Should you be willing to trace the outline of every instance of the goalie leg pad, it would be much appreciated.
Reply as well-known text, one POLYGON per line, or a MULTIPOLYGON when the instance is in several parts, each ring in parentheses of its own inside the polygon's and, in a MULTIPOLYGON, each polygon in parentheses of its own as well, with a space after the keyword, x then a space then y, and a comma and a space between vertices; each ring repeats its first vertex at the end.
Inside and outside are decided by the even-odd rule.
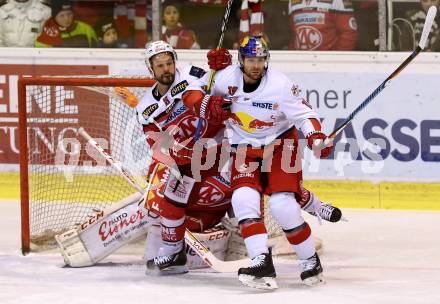
POLYGON ((153 213, 149 212, 145 213, 138 205, 143 196, 136 193, 114 205, 97 213, 92 217, 77 228, 72 229, 55 237, 66 264, 72 267, 78 267, 91 266, 104 258, 122 246, 146 234, 149 226, 154 223, 159 224, 159 218, 153 213))
POLYGON ((65 264, 72 267, 82 267, 91 266, 95 264, 92 258, 89 254, 83 242, 82 242, 76 229, 72 229, 64 233, 55 236, 55 239, 59 247, 64 260, 65 264))
POLYGON ((145 247, 144 255, 143 257, 144 261, 147 261, 152 259, 158 255, 158 251, 162 243, 161 228, 159 225, 152 225, 148 231, 145 247))
MULTIPOLYGON (((210 249, 210 250, 218 259, 223 261, 226 257, 226 253, 228 249, 228 244, 231 233, 228 230, 221 226, 198 233, 193 233, 201 243, 210 249)), ((187 255, 187 264, 189 269, 196 269, 209 267, 194 251, 188 244, 186 249, 187 255)))

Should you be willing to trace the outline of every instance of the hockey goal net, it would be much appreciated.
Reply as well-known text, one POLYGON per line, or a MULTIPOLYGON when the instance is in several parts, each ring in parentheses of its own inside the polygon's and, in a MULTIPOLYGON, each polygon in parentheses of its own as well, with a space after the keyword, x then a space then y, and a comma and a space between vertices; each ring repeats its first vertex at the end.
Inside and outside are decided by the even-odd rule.
MULTIPOLYGON (((85 139, 78 134, 78 128, 84 128, 117 161, 121 163, 134 174, 139 182, 144 181, 148 168, 148 147, 145 143, 141 126, 138 122, 134 110, 127 106, 114 91, 114 87, 128 87, 139 99, 146 89, 154 84, 153 80, 146 78, 94 77, 21 77, 18 84, 19 102, 21 196, 22 240, 22 252, 39 251, 56 248, 54 236, 68 230, 85 221, 96 212, 122 200, 136 191, 94 149, 88 146, 85 139)), ((266 222, 272 242, 283 233, 266 212, 266 222)), ((280 247, 284 241, 276 241, 280 247)), ((238 253, 245 255, 241 248, 238 253)))
POLYGON ((136 192, 105 160, 86 144, 86 140, 78 135, 78 129, 82 127, 117 160, 121 162, 136 175, 141 176, 145 173, 147 157, 147 146, 143 140, 141 126, 137 121, 134 110, 124 104, 114 92, 116 86, 128 87, 139 98, 146 89, 154 84, 153 80, 146 78, 88 77, 34 77, 19 79, 19 108, 22 236, 22 253, 55 247, 54 235, 61 233, 86 220, 88 216, 136 192))

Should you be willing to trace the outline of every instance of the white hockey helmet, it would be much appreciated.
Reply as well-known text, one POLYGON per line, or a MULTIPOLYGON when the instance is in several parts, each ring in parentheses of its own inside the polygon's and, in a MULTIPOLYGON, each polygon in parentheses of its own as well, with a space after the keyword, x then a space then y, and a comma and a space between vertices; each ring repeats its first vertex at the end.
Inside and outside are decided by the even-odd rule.
POLYGON ((165 42, 165 41, 160 40, 158 41, 151 42, 146 44, 145 49, 146 47, 145 54, 145 61, 146 65, 151 72, 151 59, 157 54, 169 52, 173 57, 175 63, 177 60, 177 54, 171 45, 165 42))

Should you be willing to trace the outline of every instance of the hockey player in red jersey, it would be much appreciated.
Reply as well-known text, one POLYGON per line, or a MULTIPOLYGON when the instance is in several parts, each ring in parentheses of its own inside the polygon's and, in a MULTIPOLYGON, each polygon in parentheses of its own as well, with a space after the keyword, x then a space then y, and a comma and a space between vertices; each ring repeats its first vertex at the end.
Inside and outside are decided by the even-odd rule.
POLYGON ((289 49, 296 50, 335 50, 348 51, 355 49, 357 38, 357 26, 353 11, 352 2, 349 0, 327 0, 323 1, 317 0, 289 0, 289 19, 291 31, 291 40, 289 45, 289 49))
MULTIPOLYGON (((313 243, 310 226, 303 219, 299 205, 302 192, 302 175, 300 159, 296 157, 298 139, 296 129, 300 129, 305 135, 309 146, 319 157, 326 157, 333 151, 331 146, 323 146, 320 142, 325 140, 326 136, 322 133, 318 116, 299 95, 296 84, 284 75, 268 66, 269 52, 266 42, 260 37, 250 37, 244 39, 239 50, 239 65, 232 65, 216 73, 211 93, 216 96, 230 98, 233 102, 231 108, 234 118, 227 121, 229 143, 237 149, 233 155, 231 186, 233 190, 232 203, 235 215, 239 220, 241 232, 253 265, 247 268, 241 268, 238 273, 240 281, 247 286, 271 289, 278 288, 275 280, 276 274, 271 255, 267 246, 267 233, 260 210, 260 202, 263 194, 270 195, 269 206, 273 218, 280 224, 293 248, 302 261, 303 269, 301 280, 308 285, 314 285, 323 281, 321 264, 313 243), (286 169, 286 165, 293 166, 294 170, 286 169)), ((194 107, 195 111, 200 107, 209 107, 209 101, 213 98, 207 98, 202 89, 208 78, 204 78, 191 84, 184 96, 184 101, 187 107, 194 107)))

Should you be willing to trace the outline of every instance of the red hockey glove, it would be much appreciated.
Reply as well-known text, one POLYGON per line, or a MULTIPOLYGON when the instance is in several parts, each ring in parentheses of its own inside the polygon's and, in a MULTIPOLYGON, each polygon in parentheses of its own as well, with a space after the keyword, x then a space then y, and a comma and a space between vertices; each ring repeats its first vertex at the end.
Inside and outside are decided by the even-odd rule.
POLYGON ((306 137, 308 146, 313 152, 316 157, 322 158, 326 158, 332 153, 333 147, 333 140, 329 140, 331 141, 326 145, 324 145, 324 141, 328 138, 327 137, 324 133, 317 131, 311 134, 310 134, 306 137))
POLYGON ((232 57, 228 50, 224 48, 219 48, 221 49, 211 49, 207 54, 209 68, 216 71, 223 69, 232 64, 232 57))
MULTIPOLYGON (((221 124, 231 116, 231 112, 230 108, 233 103, 229 100, 219 96, 212 96, 206 95, 202 103, 202 107, 207 99, 207 103, 204 117, 211 123, 217 125, 221 124)), ((202 108, 201 110, 202 113, 202 108)))

